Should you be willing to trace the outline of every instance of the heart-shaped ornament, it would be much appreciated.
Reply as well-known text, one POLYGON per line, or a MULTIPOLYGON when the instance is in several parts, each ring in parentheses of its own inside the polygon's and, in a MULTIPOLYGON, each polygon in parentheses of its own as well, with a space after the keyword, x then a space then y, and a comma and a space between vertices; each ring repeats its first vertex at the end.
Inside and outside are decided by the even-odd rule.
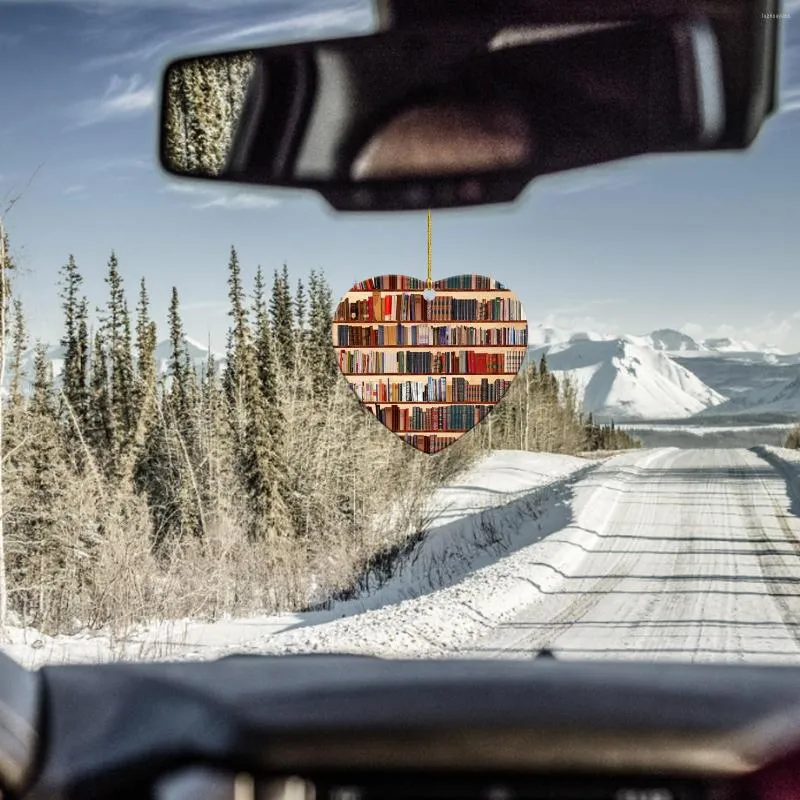
POLYGON ((487 276, 461 275, 433 281, 434 297, 425 299, 426 282, 404 275, 384 275, 359 282, 340 300, 333 320, 333 340, 339 367, 360 400, 384 425, 410 445, 425 453, 439 453, 483 420, 504 395, 523 364, 527 348, 528 326, 521 303, 515 294, 487 276))

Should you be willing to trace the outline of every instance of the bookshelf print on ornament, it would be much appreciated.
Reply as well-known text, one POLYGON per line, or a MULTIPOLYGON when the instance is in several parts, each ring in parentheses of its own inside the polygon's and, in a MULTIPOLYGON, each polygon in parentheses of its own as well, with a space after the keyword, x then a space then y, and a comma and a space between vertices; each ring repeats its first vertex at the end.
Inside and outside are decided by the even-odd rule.
POLYGON ((385 275, 358 282, 339 302, 334 317, 332 334, 338 364, 362 404, 383 424, 411 446, 425 453, 439 453, 484 419, 505 394, 522 365, 527 349, 528 326, 522 305, 514 293, 489 277, 478 275, 460 275, 433 281, 435 296, 429 301, 423 297, 426 281, 402 275, 385 275))

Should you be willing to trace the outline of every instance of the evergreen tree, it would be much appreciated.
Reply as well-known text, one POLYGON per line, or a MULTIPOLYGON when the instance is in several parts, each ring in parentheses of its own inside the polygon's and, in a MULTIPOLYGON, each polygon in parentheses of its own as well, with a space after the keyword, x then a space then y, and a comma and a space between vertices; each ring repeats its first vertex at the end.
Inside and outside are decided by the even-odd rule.
POLYGON ((538 371, 539 375, 544 376, 548 374, 548 367, 547 363, 546 354, 542 353, 539 363, 539 369, 538 371))
POLYGON ((9 365, 9 391, 6 405, 3 432, 2 452, 8 466, 13 468, 18 462, 23 446, 30 436, 30 432, 25 424, 26 404, 22 389, 25 378, 23 371, 23 359, 28 340, 21 298, 15 298, 13 302, 13 311, 11 335, 11 347, 9 365))
POLYGON ((86 438, 93 448, 99 462, 107 472, 115 467, 113 444, 116 440, 114 420, 111 404, 109 385, 107 347, 102 330, 98 330, 95 335, 91 361, 91 396, 86 438))
POLYGON ((255 352, 259 378, 260 392, 268 408, 274 410, 275 414, 279 415, 277 387, 276 362, 275 349, 266 304, 263 272, 260 265, 257 269, 254 285, 253 304, 253 321, 255 341, 255 352))
POLYGON ((90 398, 90 386, 89 365, 91 345, 89 331, 89 320, 88 299, 84 296, 79 303, 77 309, 77 354, 76 363, 75 404, 74 412, 82 432, 86 429, 88 422, 90 398))
POLYGON ((283 264, 282 273, 274 272, 272 292, 270 303, 270 311, 277 363, 281 374, 291 375, 294 370, 295 351, 294 320, 287 265, 283 264))
MULTIPOLYGON (((274 426, 270 419, 269 409, 261 390, 261 380, 247 314, 238 258, 232 247, 229 263, 229 315, 233 321, 229 332, 227 352, 228 359, 224 380, 225 392, 232 424, 233 450, 239 480, 247 496, 250 510, 250 535, 254 540, 275 534, 274 514, 279 481, 275 466, 275 452, 271 432, 274 426)), ((263 374, 268 393, 274 384, 270 378, 270 348, 266 347, 263 374)), ((262 300, 259 314, 264 315, 262 300)), ((263 277, 260 289, 263 297, 263 277)))
POLYGON ((56 408, 53 387, 52 364, 48 361, 46 348, 41 342, 37 340, 34 351, 34 365, 33 388, 31 407, 32 412, 36 415, 55 418, 56 408))
MULTIPOLYGON (((63 352, 62 389, 64 397, 76 419, 80 421, 84 419, 86 395, 86 365, 85 352, 82 352, 81 327, 83 304, 79 294, 83 279, 72 254, 61 269, 60 292, 64 314, 64 332, 60 342, 63 352)), ((70 418, 67 429, 73 442, 78 437, 70 418)))
POLYGON ((8 416, 8 424, 13 425, 12 419, 20 414, 23 404, 22 385, 24 378, 22 365, 24 353, 26 349, 28 338, 26 329, 22 302, 20 298, 15 298, 13 302, 13 311, 11 335, 11 349, 9 367, 10 378, 9 385, 8 416))
POLYGON ((66 558, 65 548, 60 535, 61 515, 68 489, 68 475, 64 461, 64 447, 59 435, 58 410, 54 392, 52 366, 47 360, 46 347, 37 341, 34 352, 34 373, 30 410, 26 422, 32 433, 24 450, 24 523, 21 531, 24 537, 25 561, 21 568, 22 587, 39 587, 36 591, 23 590, 25 603, 35 624, 41 624, 48 611, 48 595, 54 591, 46 586, 47 575, 63 566, 66 558))
POLYGON ((155 358, 155 349, 157 345, 157 332, 155 322, 150 319, 149 308, 149 298, 144 277, 140 282, 140 287, 137 311, 135 347, 136 351, 136 379, 134 397, 138 412, 137 427, 137 443, 141 445, 145 428, 153 422, 154 406, 156 397, 157 373, 155 358))
POLYGON ((190 422, 192 410, 190 403, 190 382, 192 377, 189 356, 179 309, 179 301, 177 288, 173 286, 168 316, 168 325, 170 334, 170 353, 168 365, 168 376, 170 380, 170 396, 172 400, 172 406, 184 431, 190 422))
POLYGON ((312 270, 309 277, 309 327, 307 348, 314 396, 324 403, 330 397, 335 383, 339 377, 335 354, 331 339, 332 323, 332 293, 323 276, 312 270))
POLYGON ((298 279, 295 295, 294 306, 296 325, 298 331, 301 333, 305 330, 307 307, 307 300, 302 279, 298 279))
POLYGON ((103 337, 107 345, 110 388, 110 405, 113 422, 111 446, 110 452, 113 466, 118 470, 121 457, 126 454, 134 439, 136 418, 135 407, 135 393, 130 318, 117 258, 113 250, 108 263, 108 273, 105 280, 109 288, 109 296, 105 313, 101 319, 103 337))
POLYGON ((229 403, 234 404, 243 394, 250 344, 245 303, 245 295, 237 252, 232 245, 228 264, 229 275, 228 280, 230 308, 228 313, 232 320, 232 324, 229 330, 226 351, 226 363, 223 384, 229 403))

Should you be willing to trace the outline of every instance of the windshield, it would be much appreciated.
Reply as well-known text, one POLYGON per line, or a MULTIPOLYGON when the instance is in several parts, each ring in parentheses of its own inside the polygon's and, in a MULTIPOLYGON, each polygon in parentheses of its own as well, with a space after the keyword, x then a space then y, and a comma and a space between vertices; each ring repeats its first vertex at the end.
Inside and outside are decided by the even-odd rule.
MULTIPOLYGON (((800 228, 797 223, 800 126, 800 10, 793 0, 783 10, 781 106, 746 152, 638 158, 537 179, 514 205, 431 213, 335 214, 313 193, 184 181, 168 176, 157 163, 159 84, 165 63, 182 55, 368 32, 375 23, 368 2, 286 4, 184 0, 0 1, 0 218, 2 222, 0 608, 5 650, 26 665, 131 658, 206 659, 234 652, 356 652, 392 657, 532 658, 544 648, 561 658, 800 662, 800 228)), ((481 164, 514 163, 529 156, 528 123, 500 103, 481 119, 471 108, 433 105, 396 119, 356 157, 357 175, 394 174, 393 156, 407 144, 421 164, 432 158, 442 123, 481 164)), ((234 117, 242 103, 253 65, 240 63, 183 76, 170 117, 172 156, 199 170, 220 171, 227 143, 210 136, 209 120, 234 117)), ((319 152, 302 154, 312 172, 319 152)))

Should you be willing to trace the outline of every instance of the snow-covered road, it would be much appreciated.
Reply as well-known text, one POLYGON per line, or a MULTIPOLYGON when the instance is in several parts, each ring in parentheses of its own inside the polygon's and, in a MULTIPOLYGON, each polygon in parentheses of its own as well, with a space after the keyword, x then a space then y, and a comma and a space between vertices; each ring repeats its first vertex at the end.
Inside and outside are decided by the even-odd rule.
POLYGON ((346 650, 396 656, 530 657, 545 646, 565 657, 800 662, 800 520, 797 500, 790 487, 797 476, 790 465, 743 449, 692 450, 662 449, 621 454, 567 482, 555 504, 562 510, 555 517, 541 516, 550 533, 471 573, 453 585, 410 600, 316 626, 302 626, 253 643, 252 649, 268 651, 346 650))
POLYGON ((535 602, 482 638, 469 651, 483 657, 525 657, 545 645, 568 657, 674 658, 695 660, 800 661, 800 518, 796 517, 797 499, 787 492, 786 474, 748 450, 666 450, 642 457, 640 470, 622 472, 619 479, 609 483, 606 473, 614 468, 613 460, 583 483, 598 486, 581 505, 571 529, 585 529, 590 538, 581 554, 535 602))

